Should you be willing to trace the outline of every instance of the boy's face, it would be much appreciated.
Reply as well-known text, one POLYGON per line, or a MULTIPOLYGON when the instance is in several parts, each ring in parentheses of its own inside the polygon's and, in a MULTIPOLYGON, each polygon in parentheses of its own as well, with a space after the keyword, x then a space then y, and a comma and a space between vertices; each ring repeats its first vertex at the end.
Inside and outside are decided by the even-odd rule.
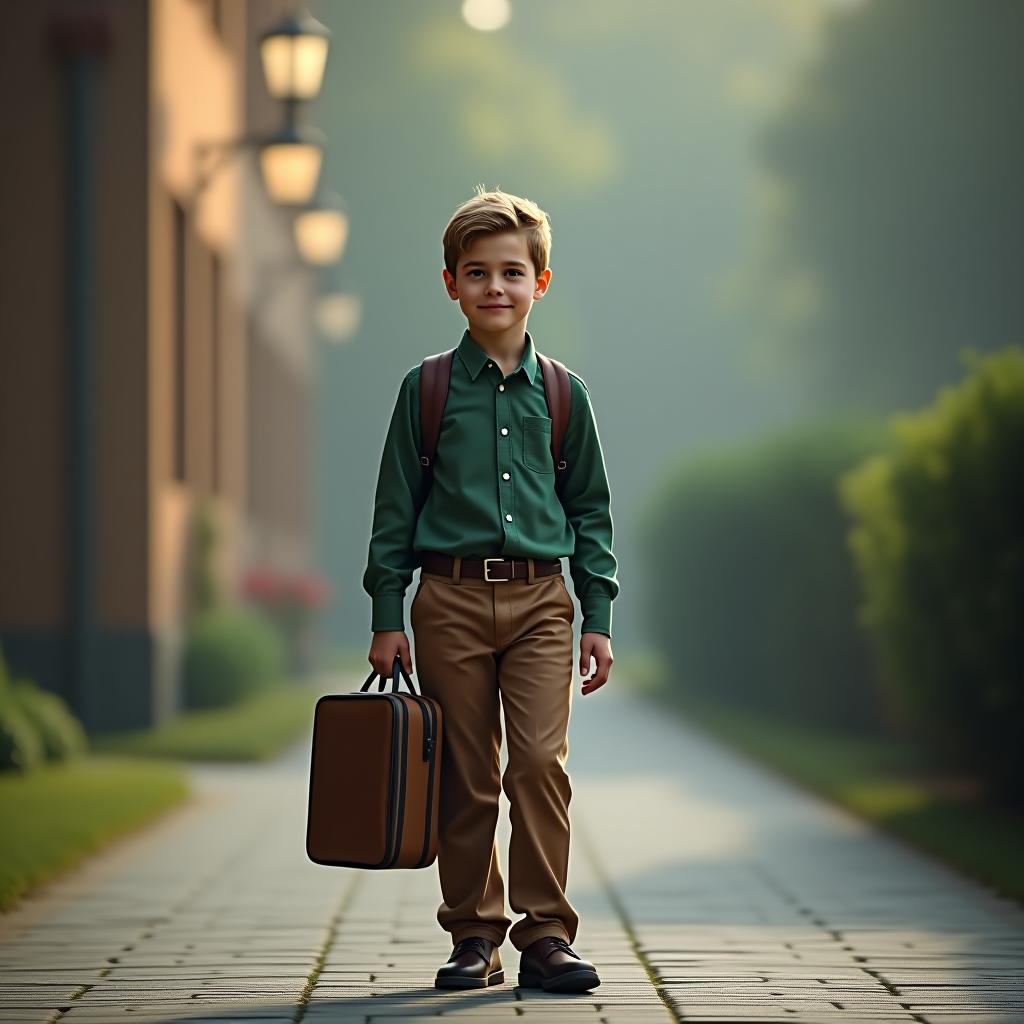
POLYGON ((469 328, 482 336, 506 331, 524 325, 534 301, 546 293, 552 272, 548 267, 538 276, 531 260, 524 232, 511 231, 481 236, 459 257, 454 278, 445 268, 442 273, 450 297, 458 302, 469 323, 469 328))

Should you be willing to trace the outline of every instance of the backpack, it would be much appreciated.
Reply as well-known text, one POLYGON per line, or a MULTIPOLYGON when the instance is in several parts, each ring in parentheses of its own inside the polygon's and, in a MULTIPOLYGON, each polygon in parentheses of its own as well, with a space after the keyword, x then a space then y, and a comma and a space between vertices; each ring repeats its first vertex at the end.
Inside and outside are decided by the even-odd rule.
MULTIPOLYGON (((433 482, 433 466, 448 389, 453 360, 456 349, 452 349, 429 356, 422 361, 419 381, 421 442, 420 449, 420 461, 424 475, 423 502, 433 482)), ((537 352, 536 356, 541 369, 548 411, 552 421, 551 448, 555 470, 555 491, 560 495, 567 468, 566 462, 562 457, 562 449, 571 409, 571 388, 568 371, 564 364, 557 360, 537 352)))

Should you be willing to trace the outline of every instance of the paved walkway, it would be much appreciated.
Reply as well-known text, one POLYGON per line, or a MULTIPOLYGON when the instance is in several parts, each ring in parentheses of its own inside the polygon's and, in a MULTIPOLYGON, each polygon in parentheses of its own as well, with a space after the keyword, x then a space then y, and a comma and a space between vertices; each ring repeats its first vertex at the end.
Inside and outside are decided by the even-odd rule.
MULTIPOLYGON (((371 1021, 435 1019, 439 1015, 477 1022, 558 1019, 626 1024, 677 1020, 999 1022, 1024 1021, 1024 912, 750 762, 611 685, 589 697, 580 697, 577 682, 570 735, 574 833, 569 893, 582 918, 575 947, 598 964, 604 984, 587 995, 555 995, 515 987, 518 953, 508 944, 502 949, 507 984, 481 991, 443 992, 433 988, 433 974, 451 947, 434 917, 440 897, 435 866, 422 871, 364 872, 313 865, 304 854, 308 740, 273 765, 256 768, 196 768, 196 799, 0 918, 0 1020, 35 1021, 371 1021)), ((504 797, 499 835, 508 848, 507 804, 504 797)), ((337 691, 358 688, 363 676, 339 679, 337 691)))

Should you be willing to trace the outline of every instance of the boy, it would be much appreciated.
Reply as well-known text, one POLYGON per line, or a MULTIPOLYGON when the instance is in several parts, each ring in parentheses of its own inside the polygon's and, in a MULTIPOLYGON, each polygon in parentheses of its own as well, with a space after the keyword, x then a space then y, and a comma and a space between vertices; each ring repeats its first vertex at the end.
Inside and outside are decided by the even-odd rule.
POLYGON ((584 991, 601 984, 595 968, 572 949, 579 918, 565 895, 569 847, 570 778, 565 769, 572 686, 572 626, 576 612, 562 575, 561 556, 566 556, 582 611, 580 671, 597 667, 580 691, 586 696, 607 682, 611 667, 611 603, 618 593, 607 477, 588 390, 580 377, 570 373, 571 411, 562 454, 567 466, 560 498, 550 446, 552 426, 533 340, 525 328, 529 312, 550 286, 550 228, 546 214, 530 200, 477 186, 476 195, 458 207, 444 231, 444 284, 469 321, 453 360, 430 489, 425 495, 419 456, 419 365, 408 371, 400 387, 381 459, 364 588, 372 598, 372 643, 368 659, 375 671, 389 677, 397 653, 410 676, 413 670, 403 620, 403 597, 416 566, 422 569, 410 613, 422 694, 438 699, 444 715, 438 860, 443 899, 436 918, 453 939, 453 952, 434 980, 438 988, 484 987, 505 981, 498 950, 507 934, 521 954, 518 984, 553 991, 584 991), (494 836, 502 786, 510 801, 509 903, 525 916, 510 928, 494 836), (499 697, 507 731, 508 768, 501 778, 499 697))

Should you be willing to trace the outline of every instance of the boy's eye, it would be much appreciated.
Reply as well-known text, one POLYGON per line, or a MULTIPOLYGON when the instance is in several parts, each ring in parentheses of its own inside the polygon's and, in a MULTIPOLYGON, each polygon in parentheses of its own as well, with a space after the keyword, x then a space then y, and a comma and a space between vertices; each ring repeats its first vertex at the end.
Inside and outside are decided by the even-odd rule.
MULTIPOLYGON (((505 272, 507 273, 515 274, 523 277, 523 272, 515 268, 510 268, 505 272)), ((469 275, 472 276, 479 273, 481 274, 484 272, 478 268, 474 268, 469 270, 469 275)))

